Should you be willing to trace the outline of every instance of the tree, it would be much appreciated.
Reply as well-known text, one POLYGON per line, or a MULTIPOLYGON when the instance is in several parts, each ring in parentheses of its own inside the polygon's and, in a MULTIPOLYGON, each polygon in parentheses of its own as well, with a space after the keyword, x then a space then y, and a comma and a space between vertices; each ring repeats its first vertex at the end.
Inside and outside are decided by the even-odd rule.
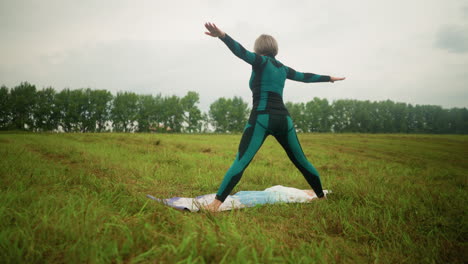
POLYGON ((113 124, 114 129, 119 132, 125 132, 134 131, 136 127, 136 123, 138 116, 138 107, 137 103, 138 101, 138 97, 135 93, 131 92, 119 92, 114 99, 113 104, 111 111, 111 117, 113 124))
POLYGON ((348 132, 348 128, 350 123, 349 104, 348 101, 350 100, 338 100, 333 102, 332 109, 332 130, 335 132, 348 132))
POLYGON ((187 126, 185 130, 190 133, 199 132, 201 131, 201 125, 202 117, 201 112, 197 105, 199 102, 199 94, 190 90, 186 95, 186 96, 181 99, 182 108, 184 112, 183 119, 187 126))
POLYGON ((371 102, 367 100, 368 101, 354 101, 355 105, 354 112, 353 118, 354 116, 354 122, 357 122, 356 128, 357 127, 355 132, 367 133, 371 132, 372 118, 372 106, 371 102))
POLYGON ((228 127, 228 131, 235 132, 242 132, 247 122, 248 118, 249 110, 248 105, 241 97, 237 97, 235 96, 230 102, 229 113, 228 117, 230 121, 230 123, 228 127))
POLYGON ((77 113, 72 109, 71 104, 72 99, 71 96, 71 90, 67 88, 57 93, 56 96, 55 104, 57 108, 58 112, 58 123, 61 129, 66 132, 72 132, 74 125, 73 121, 78 119, 76 116, 77 113))
POLYGON ((393 115, 393 124, 394 130, 392 131, 399 133, 408 133, 409 129, 408 128, 409 114, 408 109, 409 109, 406 103, 395 103, 393 106, 393 111, 392 109, 393 115))
MULTIPOLYGON (((3 85, 0 89, 0 130, 15 129, 37 131, 47 131, 57 129, 67 132, 84 132, 105 131, 107 123, 111 123, 115 131, 138 131, 185 132, 190 133, 211 131, 232 133, 243 131, 249 112, 248 105, 239 96, 230 99, 220 98, 211 104, 209 113, 202 113, 198 107, 200 98, 198 93, 191 91, 181 98, 174 95, 165 97, 148 95, 138 95, 132 92, 120 92, 114 97, 109 91, 103 90, 81 89, 71 90, 67 88, 57 93, 52 86, 38 91, 34 85, 24 82, 11 89, 3 85)), ((286 106, 299 132, 330 132, 391 133, 451 133, 468 134, 468 110, 464 108, 445 109, 434 105, 414 105, 394 102, 390 100, 375 102, 344 99, 329 103, 326 99, 315 98, 307 103, 297 103, 287 102, 286 106)))
POLYGON ((242 132, 244 128, 247 121, 249 109, 248 108, 248 104, 243 101, 241 97, 235 97, 231 99, 220 98, 210 105, 209 115, 212 124, 216 132, 242 132))
POLYGON ((182 132, 182 124, 184 120, 184 110, 180 98, 174 95, 173 96, 165 97, 163 101, 162 114, 163 112, 162 120, 166 131, 175 132, 182 132))
POLYGON ((211 132, 211 122, 210 117, 208 113, 203 113, 202 116, 201 124, 201 128, 200 132, 204 133, 211 132))
POLYGON ((372 116, 369 101, 348 100, 344 100, 346 107, 346 112, 349 122, 343 132, 370 132, 370 125, 372 116))
POLYGON ((468 134, 468 110, 465 108, 453 108, 449 110, 448 109, 447 117, 449 121, 448 124, 450 133, 464 134, 468 134))
POLYGON ((305 112, 305 107, 304 103, 297 103, 287 102, 285 105, 289 112, 297 131, 302 132, 309 132, 309 129, 310 125, 305 112))
POLYGON ((72 117, 73 131, 78 132, 85 132, 89 131, 89 127, 92 126, 92 122, 90 122, 89 113, 89 102, 86 93, 83 89, 77 89, 75 90, 71 90, 70 95, 70 109, 72 114, 71 117, 72 117))
POLYGON ((307 131, 314 132, 329 132, 331 124, 330 121, 331 113, 331 109, 328 103, 327 99, 322 99, 315 97, 310 101, 305 104, 304 117, 306 121, 307 127, 307 131))
POLYGON ((151 127, 157 124, 157 116, 158 116, 157 112, 161 111, 161 105, 157 105, 158 100, 151 95, 139 95, 137 103, 138 107, 138 115, 137 119, 138 125, 138 132, 149 132, 151 127))
POLYGON ((90 104, 90 116, 92 128, 93 131, 101 132, 106 130, 106 122, 108 122, 110 118, 110 113, 112 102, 113 96, 109 91, 105 90, 87 90, 88 95, 90 104))
POLYGON ((229 124, 228 115, 228 99, 227 99, 223 97, 218 99, 210 105, 209 115, 210 119, 211 122, 215 130, 215 132, 227 132, 229 124))
POLYGON ((1 88, 0 86, 0 130, 5 130, 9 128, 11 124, 11 103, 10 94, 8 89, 6 86, 2 86, 1 88))
POLYGON ((32 130, 34 127, 33 111, 36 104, 36 87, 26 82, 22 82, 19 86, 14 87, 10 92, 11 111, 13 127, 20 130, 32 130))
POLYGON ((429 133, 435 133, 437 134, 446 132, 448 126, 446 121, 447 119, 445 111, 440 106, 428 105, 424 105, 423 108, 425 124, 426 125, 425 130, 429 133))
POLYGON ((35 108, 34 109, 34 117, 35 129, 38 131, 50 131, 58 128, 59 120, 59 112, 56 105, 56 92, 54 88, 50 87, 42 90, 37 91, 36 95, 37 99, 35 108))
POLYGON ((380 106, 380 102, 374 102, 376 101, 372 102, 371 118, 371 125, 370 125, 372 134, 373 133, 381 133, 384 131, 381 122, 379 115, 380 106))

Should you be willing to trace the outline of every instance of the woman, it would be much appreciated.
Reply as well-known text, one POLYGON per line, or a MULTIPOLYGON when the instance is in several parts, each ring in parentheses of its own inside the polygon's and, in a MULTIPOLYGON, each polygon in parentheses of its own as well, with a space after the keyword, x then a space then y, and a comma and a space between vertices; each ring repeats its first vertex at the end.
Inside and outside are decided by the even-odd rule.
POLYGON ((303 82, 332 82, 346 79, 317 74, 297 72, 293 69, 284 65, 275 58, 278 52, 278 46, 276 40, 270 35, 261 35, 255 42, 254 49, 255 53, 249 51, 212 23, 206 23, 207 35, 221 39, 235 55, 252 66, 252 72, 249 84, 253 94, 253 105, 251 114, 243 133, 236 158, 230 168, 225 175, 214 201, 204 208, 210 211, 216 212, 240 179, 244 171, 268 135, 273 135, 285 150, 288 156, 294 164, 301 172, 318 197, 323 199, 324 195, 318 172, 306 158, 298 141, 292 120, 283 102, 282 97, 285 80, 290 79, 303 82))

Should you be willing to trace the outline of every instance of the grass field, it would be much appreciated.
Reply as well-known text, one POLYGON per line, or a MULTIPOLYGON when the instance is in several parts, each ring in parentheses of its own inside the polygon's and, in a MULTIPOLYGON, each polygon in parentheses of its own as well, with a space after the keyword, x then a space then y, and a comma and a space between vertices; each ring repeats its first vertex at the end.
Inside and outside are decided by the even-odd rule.
MULTIPOLYGON (((0 133, 0 258, 2 263, 206 263, 466 263, 468 259, 468 223, 466 211, 468 202, 468 136, 429 135, 299 134, 305 153, 321 174, 324 188, 334 191, 327 199, 305 204, 268 205, 214 214, 181 212, 147 199, 146 193, 163 198, 178 196, 192 197, 216 192, 236 153, 240 135, 83 134, 40 134, 0 133)), ((304 189, 309 188, 305 180, 273 138, 269 137, 234 190, 259 190, 279 184, 304 189)))

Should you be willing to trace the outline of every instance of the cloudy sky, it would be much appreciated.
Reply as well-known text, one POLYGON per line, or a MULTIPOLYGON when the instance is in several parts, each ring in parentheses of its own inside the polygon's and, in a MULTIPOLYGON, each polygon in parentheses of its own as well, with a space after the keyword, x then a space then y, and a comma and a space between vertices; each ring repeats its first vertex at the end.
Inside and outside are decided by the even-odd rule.
POLYGON ((415 104, 433 104, 445 107, 468 107, 468 0, 366 0, 344 1, 333 0, 285 1, 235 1, 213 0, 191 1, 176 0, 172 1, 125 1, 13 0, 0 2, 0 84, 12 87, 23 81, 28 81, 40 88, 52 86, 58 90, 65 88, 80 88, 107 89, 115 93, 119 91, 132 91, 140 94, 185 95, 189 90, 200 93, 202 110, 206 111, 211 103, 219 97, 240 96, 250 103, 251 95, 248 85, 251 69, 249 65, 235 57, 220 40, 204 35, 204 22, 212 21, 251 51, 257 36, 263 33, 272 34, 279 42, 278 60, 299 71, 347 77, 344 82, 307 84, 289 81, 285 84, 284 101, 305 102, 317 97, 330 99, 390 100, 415 104))

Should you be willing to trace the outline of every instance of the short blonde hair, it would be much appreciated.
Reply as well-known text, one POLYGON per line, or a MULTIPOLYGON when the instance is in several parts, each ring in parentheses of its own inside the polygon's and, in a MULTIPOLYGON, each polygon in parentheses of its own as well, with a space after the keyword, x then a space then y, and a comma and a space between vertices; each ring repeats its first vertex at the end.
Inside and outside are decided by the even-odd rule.
POLYGON ((278 46, 277 42, 272 36, 264 34, 261 34, 256 40, 254 46, 254 52, 260 55, 271 55, 276 56, 278 52, 278 46))

